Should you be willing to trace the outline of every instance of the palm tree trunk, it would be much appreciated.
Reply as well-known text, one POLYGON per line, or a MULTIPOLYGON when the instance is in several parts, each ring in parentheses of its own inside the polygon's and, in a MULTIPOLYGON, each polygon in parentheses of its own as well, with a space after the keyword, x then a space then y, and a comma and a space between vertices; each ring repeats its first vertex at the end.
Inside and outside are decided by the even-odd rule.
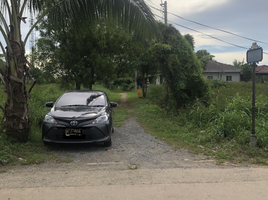
POLYGON ((28 139, 30 126, 29 122, 28 111, 28 105, 27 103, 28 93, 26 89, 25 82, 27 72, 25 52, 23 42, 19 43, 15 41, 11 40, 10 41, 12 48, 12 54, 7 52, 8 61, 5 73, 5 87, 7 95, 7 100, 6 100, 4 113, 3 122, 6 134, 15 138, 21 141, 25 141, 28 139))

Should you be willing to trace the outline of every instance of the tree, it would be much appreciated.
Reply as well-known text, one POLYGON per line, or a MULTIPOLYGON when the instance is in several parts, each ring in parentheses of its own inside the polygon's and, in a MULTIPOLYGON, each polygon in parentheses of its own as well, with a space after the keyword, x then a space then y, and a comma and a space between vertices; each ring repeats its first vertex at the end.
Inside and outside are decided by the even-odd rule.
POLYGON ((51 73, 45 72, 40 69, 40 68, 35 67, 31 69, 30 68, 29 72, 31 76, 34 80, 38 80, 37 84, 38 83, 42 84, 55 83, 56 81, 56 80, 51 73))
POLYGON ((159 43, 155 44, 151 47, 151 53, 155 59, 154 62, 157 67, 161 72, 166 84, 165 104, 171 109, 177 110, 182 107, 194 101, 198 98, 204 97, 208 91, 208 87, 202 75, 202 69, 200 63, 188 41, 181 35, 179 31, 172 26, 171 25, 167 26, 163 24, 159 24, 163 36, 159 43))
POLYGON ((189 43, 193 50, 194 50, 194 46, 195 42, 194 41, 194 37, 192 35, 188 34, 184 35, 184 37, 189 43))
MULTIPOLYGON (((29 65, 25 56, 25 44, 29 35, 35 26, 46 16, 47 19, 51 19, 55 21, 60 21, 68 16, 71 19, 79 26, 80 22, 84 20, 96 21, 103 18, 113 18, 122 24, 128 29, 146 35, 151 29, 154 23, 154 19, 150 10, 143 0, 105 0, 101 1, 97 0, 78 0, 74 1, 64 0, 0 0, 0 31, 6 43, 6 49, 1 42, 0 46, 5 57, 6 63, 6 69, 4 73, 1 73, 4 78, 7 95, 7 99, 5 104, 5 108, 0 107, 4 111, 3 123, 6 134, 25 142, 28 138, 30 125, 29 121, 27 100, 33 85, 28 92, 25 86, 25 80, 28 73, 29 65), (28 8, 30 12, 39 12, 39 17, 35 24, 33 25, 23 41, 21 37, 21 22, 26 22, 23 16, 24 13, 28 8), (4 15, 6 13, 6 18, 4 15)), ((71 23, 67 19, 66 24, 71 23)))
POLYGON ((111 26, 104 22, 98 22, 98 24, 91 24, 82 21, 83 25, 78 33, 76 32, 75 27, 70 24, 69 26, 63 29, 63 25, 51 24, 44 20, 39 28, 40 32, 40 38, 37 42, 37 62, 41 63, 40 68, 44 71, 51 71, 59 77, 61 77, 61 83, 65 85, 71 82, 76 82, 76 89, 80 89, 81 85, 92 90, 92 86, 96 81, 105 83, 105 85, 109 86, 113 79, 121 77, 122 73, 124 76, 129 67, 127 63, 129 46, 134 45, 129 40, 134 36, 126 31, 120 26, 111 26), (41 62, 39 61, 45 60, 47 62, 41 62))
POLYGON ((4 78, 3 75, 2 75, 5 70, 6 63, 3 61, 4 57, 4 55, 2 54, 0 54, 0 81, 4 82, 4 78))
POLYGON ((141 83, 142 89, 142 94, 143 98, 146 98, 149 78, 155 77, 157 73, 157 69, 154 64, 153 59, 154 54, 152 54, 150 53, 149 44, 147 43, 146 45, 142 44, 140 45, 144 47, 142 49, 141 47, 140 55, 136 57, 135 61, 133 63, 135 67, 135 68, 139 73, 139 78, 141 83), (147 45, 147 49, 146 47, 147 45))
POLYGON ((210 54, 207 50, 198 50, 196 53, 197 58, 201 61, 202 65, 202 67, 205 71, 205 68, 207 64, 207 63, 209 60, 213 60, 213 56, 214 58, 215 56, 210 54))
POLYGON ((244 62, 244 60, 240 61, 239 61, 235 59, 233 62, 233 65, 236 67, 242 68, 242 65, 246 64, 244 62))
POLYGON ((244 62, 244 60, 241 61, 235 60, 233 61, 233 65, 242 69, 242 75, 241 79, 246 82, 250 81, 252 77, 252 66, 251 68, 250 64, 244 62))

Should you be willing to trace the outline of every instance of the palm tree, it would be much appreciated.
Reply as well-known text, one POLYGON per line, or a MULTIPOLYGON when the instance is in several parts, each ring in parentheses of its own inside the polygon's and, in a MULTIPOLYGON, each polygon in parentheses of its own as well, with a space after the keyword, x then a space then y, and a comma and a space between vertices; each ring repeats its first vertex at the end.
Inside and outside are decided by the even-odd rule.
POLYGON ((144 34, 154 26, 154 18, 152 13, 143 0, 0 0, 0 31, 5 41, 6 47, 0 42, 0 47, 4 55, 6 62, 6 68, 4 73, 1 69, 0 73, 4 78, 5 90, 7 94, 7 99, 4 108, 0 106, 4 113, 3 122, 4 129, 7 135, 12 136, 22 141, 27 141, 30 126, 29 122, 27 101, 31 90, 34 85, 27 91, 25 84, 25 80, 28 74, 28 69, 30 64, 25 57, 25 44, 31 32, 34 28, 44 17, 55 20, 61 19, 67 16, 71 19, 97 21, 104 18, 114 19, 133 32, 138 31, 144 34), (22 41, 21 28, 21 22, 26 23, 26 17, 23 17, 24 12, 27 11, 37 13, 39 17, 35 23, 31 28, 25 38, 22 41))
POLYGON ((240 61, 239 61, 235 59, 233 62, 233 65, 236 67, 243 68, 241 67, 245 64, 244 60, 240 61))

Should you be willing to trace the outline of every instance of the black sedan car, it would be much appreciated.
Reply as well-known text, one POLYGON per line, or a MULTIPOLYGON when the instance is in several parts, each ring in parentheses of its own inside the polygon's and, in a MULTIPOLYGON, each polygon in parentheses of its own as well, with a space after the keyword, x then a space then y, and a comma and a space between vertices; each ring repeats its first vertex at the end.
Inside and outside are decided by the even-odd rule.
POLYGON ((74 91, 66 91, 55 103, 51 102, 46 103, 46 106, 51 108, 50 112, 46 114, 42 128, 42 137, 44 144, 55 143, 102 143, 106 146, 111 146, 111 132, 113 132, 113 110, 112 108, 117 106, 117 103, 111 102, 105 92, 100 91, 82 90, 78 90, 74 91))

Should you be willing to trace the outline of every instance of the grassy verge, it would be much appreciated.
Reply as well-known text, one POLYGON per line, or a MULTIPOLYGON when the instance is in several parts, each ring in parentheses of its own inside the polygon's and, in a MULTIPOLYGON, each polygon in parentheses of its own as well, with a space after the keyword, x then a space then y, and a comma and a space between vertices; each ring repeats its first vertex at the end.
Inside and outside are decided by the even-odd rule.
MULTIPOLYGON (((45 147, 41 139, 41 127, 45 114, 50 110, 44 106, 46 102, 50 101, 54 101, 66 90, 61 88, 56 84, 50 84, 48 85, 36 85, 32 91, 30 98, 28 102, 29 106, 29 116, 31 124, 29 139, 26 143, 19 143, 8 138, 7 138, 5 134, 0 134, 0 166, 22 164, 22 165, 33 164, 37 164, 51 160, 55 162, 70 162, 72 158, 66 157, 67 158, 59 157, 57 154, 50 151, 45 147)), ((101 90, 106 92, 111 101, 120 103, 120 94, 117 92, 113 92, 101 86, 97 86, 92 89, 97 90, 101 90)), ((115 125, 118 126, 122 125, 122 123, 128 116, 127 112, 123 109, 117 109, 115 115, 115 125)), ((4 87, 0 85, 0 90, 2 94, 0 98, 0 104, 3 108, 6 98, 4 91, 4 87)), ((0 118, 2 119, 4 113, 0 112, 0 118)))
MULTIPOLYGON (((211 97, 208 104, 204 104, 202 100, 198 100, 197 102, 182 109, 177 112, 168 112, 162 108, 165 103, 163 100, 163 86, 150 86, 146 100, 138 98, 136 92, 128 92, 128 108, 119 106, 115 110, 115 117, 114 122, 115 126, 119 126, 123 125, 126 119, 135 114, 139 123, 144 127, 147 132, 172 145, 176 148, 187 148, 196 153, 203 153, 209 157, 215 158, 220 163, 228 162, 239 163, 254 163, 267 165, 268 151, 268 84, 256 84, 256 132, 258 147, 254 149, 250 148, 251 120, 251 94, 252 88, 251 83, 211 83, 211 97)), ((25 164, 36 164, 51 160, 58 162, 71 162, 71 157, 61 158, 47 150, 44 146, 41 140, 41 125, 45 114, 50 110, 44 107, 45 102, 50 101, 55 101, 64 91, 57 85, 51 84, 49 85, 37 85, 32 92, 29 102, 29 115, 31 122, 30 138, 28 142, 23 144, 14 142, 7 138, 4 134, 0 134, 0 165, 25 164)), ((95 86, 94 90, 102 90, 107 93, 111 101, 120 103, 120 93, 111 91, 100 86, 95 86)), ((5 97, 3 94, 0 98, 0 104, 4 107, 5 97)), ((1 112, 0 117, 4 115, 1 112)), ((0 90, 3 91, 3 86, 0 90)))
POLYGON ((254 163, 267 165, 268 154, 268 125, 267 121, 268 117, 268 93, 268 84, 256 84, 256 132, 258 147, 253 150, 250 146, 251 124, 251 83, 222 83, 224 84, 211 90, 210 105, 205 105, 198 101, 194 104, 179 110, 177 115, 175 112, 167 112, 161 108, 164 103, 162 100, 163 88, 160 86, 150 86, 147 99, 138 99, 136 93, 129 93, 128 95, 130 104, 137 116, 139 123, 144 127, 146 131, 155 136, 159 139, 163 140, 177 148, 185 147, 196 153, 203 153, 209 157, 214 158, 220 163, 228 162, 239 163, 254 163))

